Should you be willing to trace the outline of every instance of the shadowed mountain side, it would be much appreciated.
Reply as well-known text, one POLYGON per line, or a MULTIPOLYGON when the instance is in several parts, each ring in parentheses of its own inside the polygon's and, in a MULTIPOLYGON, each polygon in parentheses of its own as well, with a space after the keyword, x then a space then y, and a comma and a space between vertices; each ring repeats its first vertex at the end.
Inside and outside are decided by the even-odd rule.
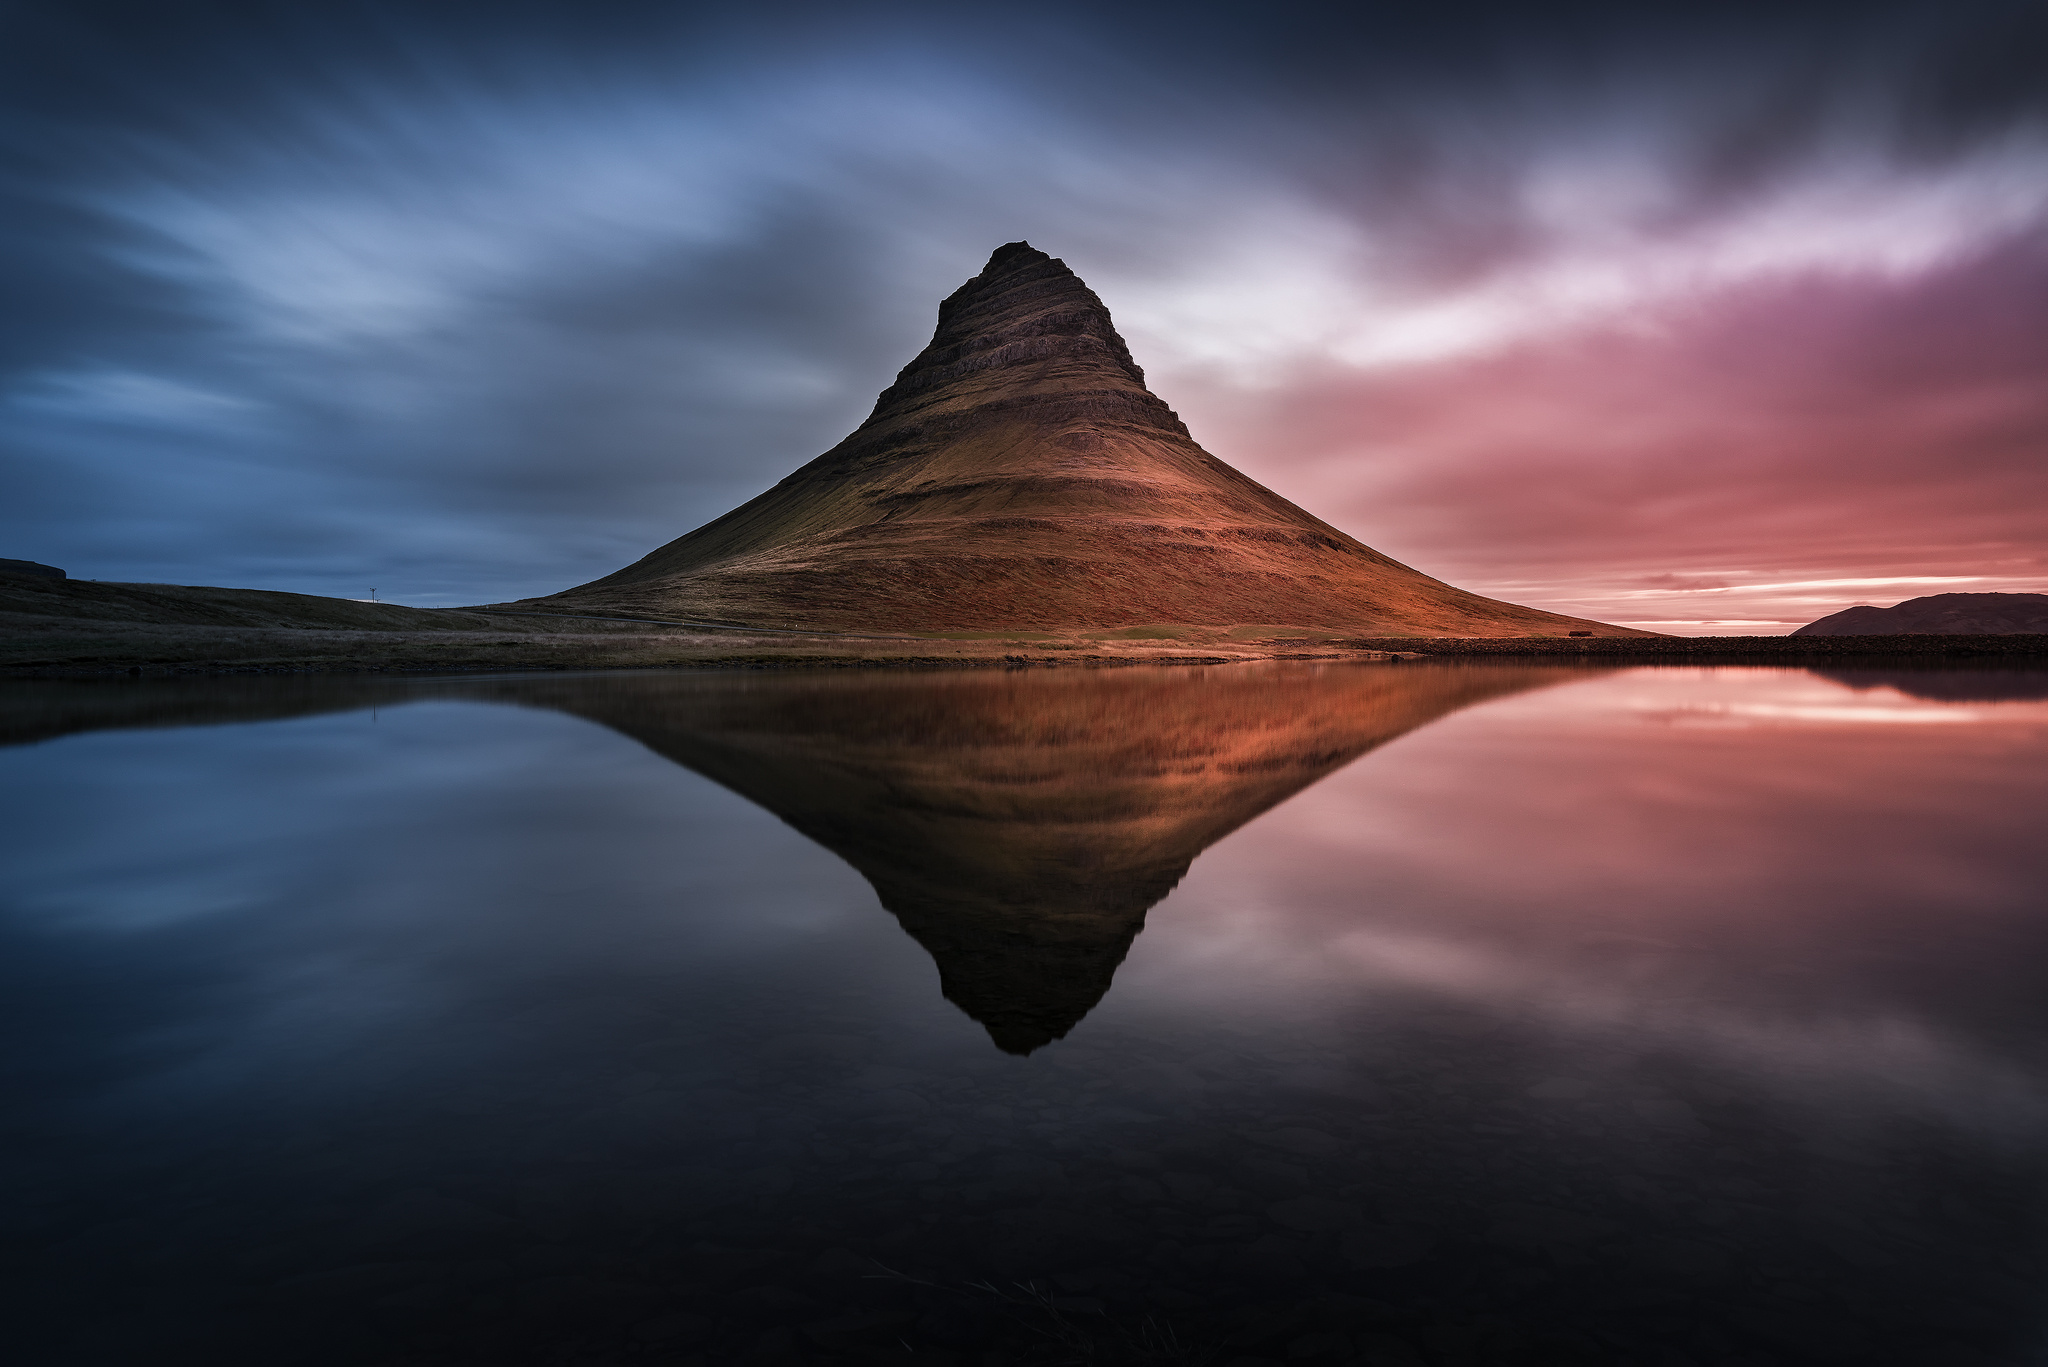
POLYGON ((1843 636, 1905 634, 1973 635, 2048 633, 2048 593, 1945 593, 1905 600, 1887 609, 1866 605, 1845 609, 1795 629, 1794 636, 1843 636))
POLYGON ((933 340, 880 396, 871 416, 844 441, 755 499, 607 577, 521 606, 858 631, 1086 630, 1164 623, 1216 627, 1259 622, 1387 635, 1651 635, 1479 597, 1402 565, 1311 515, 1203 450, 1168 406, 1150 392, 1101 301, 1062 263, 1020 241, 997 250, 982 273, 943 302, 933 340))
POLYGON ((1564 678, 1559 672, 1524 668, 1420 669, 1365 666, 1309 669, 1281 665, 1208 670, 869 679, 775 679, 717 691, 662 677, 592 681, 551 700, 545 683, 531 699, 605 724, 756 802, 859 869, 906 930, 934 956, 945 996, 986 1027, 999 1048, 1024 1054, 1066 1034, 1103 996, 1151 907, 1176 886, 1203 848, 1370 749, 1466 705, 1564 678))

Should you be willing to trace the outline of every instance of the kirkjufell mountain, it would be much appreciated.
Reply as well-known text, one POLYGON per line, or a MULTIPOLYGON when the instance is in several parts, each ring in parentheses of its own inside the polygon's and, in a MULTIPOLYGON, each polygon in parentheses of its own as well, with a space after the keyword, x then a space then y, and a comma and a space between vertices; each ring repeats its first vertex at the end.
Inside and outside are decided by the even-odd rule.
POLYGON ((2048 593, 1945 593, 1906 600, 1889 608, 1861 605, 1826 616, 1793 631, 1792 636, 1926 634, 2048 634, 2048 593))
POLYGON ((871 416, 842 442, 755 499, 606 577, 559 594, 498 607, 674 618, 758 627, 918 633, 1110 629, 1151 625, 1278 625, 1382 635, 1650 635, 1510 604, 1460 590, 1392 560, 1273 493, 1202 449, 1173 411, 1150 391, 1100 299, 1062 262, 1019 241, 996 250, 984 270, 941 304, 935 337, 880 396, 871 416))

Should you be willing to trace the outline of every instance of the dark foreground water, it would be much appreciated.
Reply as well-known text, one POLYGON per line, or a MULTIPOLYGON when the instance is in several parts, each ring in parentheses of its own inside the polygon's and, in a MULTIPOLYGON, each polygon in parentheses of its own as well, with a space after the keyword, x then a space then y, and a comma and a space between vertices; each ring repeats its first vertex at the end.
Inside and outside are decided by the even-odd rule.
POLYGON ((1295 666, 888 676, 693 675, 8 684, 0 693, 7 872, 0 963, 8 1042, 1 1355, 24 1366, 830 1363, 1597 1364, 1643 1367, 2048 1363, 2048 674, 1295 666))

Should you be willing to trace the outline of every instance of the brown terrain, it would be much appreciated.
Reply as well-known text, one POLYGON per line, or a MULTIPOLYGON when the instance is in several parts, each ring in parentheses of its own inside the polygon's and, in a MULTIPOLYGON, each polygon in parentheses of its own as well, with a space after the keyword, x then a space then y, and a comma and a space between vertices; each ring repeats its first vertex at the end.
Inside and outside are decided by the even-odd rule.
POLYGON ((566 616, 423 609, 257 590, 24 578, 0 572, 0 675, 56 677, 116 674, 442 672, 671 668, 1110 666, 1132 664, 1217 664, 1272 659, 1375 661, 1515 656, 1614 662, 1821 664, 1868 659, 1910 659, 1931 667, 1967 659, 1974 668, 2006 662, 2021 667, 2048 654, 2048 634, 1723 637, 1359 637, 1304 628, 1162 629, 1143 627, 1065 633, 991 632, 928 637, 759 631, 566 616))
POLYGON ((90 730, 246 722, 434 698, 556 709, 607 726, 756 803, 850 863, 936 963, 943 995, 984 1026, 1000 1049, 1023 1054, 1065 1035, 1104 995, 1151 908, 1177 885, 1199 853, 1240 826, 1375 747, 1470 704, 1578 676, 1578 672, 1522 665, 1378 670, 1259 663, 1238 668, 1155 671, 736 676, 706 672, 429 680, 335 678, 115 682, 19 681, 0 685, 0 744, 25 744, 90 730))
POLYGON ((496 606, 704 620, 767 627, 926 633, 1132 628, 1273 631, 1292 627, 1387 636, 1652 635, 1501 602, 1460 590, 1390 559, 1256 483, 1198 446, 1170 408, 1151 393, 1102 302, 1061 262, 1019 241, 997 249, 984 270, 941 304, 935 337, 880 396, 871 416, 843 442, 750 502, 609 576, 552 596, 496 606))
POLYGON ((0 573, 0 673, 41 676, 266 672, 442 671, 815 666, 889 667, 1226 663, 1312 654, 1321 659, 1387 660, 1388 649, 1332 644, 1316 634, 1188 633, 1188 640, 1145 629, 1052 638, 1034 633, 963 633, 961 638, 761 631, 547 614, 532 615, 415 608, 256 590, 26 578, 0 573))

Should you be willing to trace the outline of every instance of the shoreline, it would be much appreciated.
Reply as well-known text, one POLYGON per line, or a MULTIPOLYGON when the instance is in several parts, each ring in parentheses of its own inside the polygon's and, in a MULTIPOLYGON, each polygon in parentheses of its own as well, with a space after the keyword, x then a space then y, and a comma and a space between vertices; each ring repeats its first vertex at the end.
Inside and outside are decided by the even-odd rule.
POLYGON ((1434 657, 1519 656, 1647 660, 1674 663, 1713 660, 1732 662, 1857 658, 1990 659, 2048 659, 2048 634, 1970 635, 1902 634, 1865 636, 1752 636, 1555 638, 1437 638, 1428 640, 1346 637, 1341 644, 1355 648, 1416 650, 1434 657))
POLYGON ((1297 637, 1242 641, 1134 640, 903 640, 903 648, 877 649, 875 643, 764 633, 688 634, 647 630, 518 633, 268 630, 222 632, 143 626, 132 633, 107 629, 67 640, 16 641, 0 652, 0 678, 84 678, 347 674, 445 674, 653 669, 897 669, 1194 666, 1293 660, 1335 663, 1466 663, 1509 659, 1603 665, 1814 664, 1876 661, 1933 668, 2000 666, 2048 660, 2048 635, 1996 636, 1515 638, 1297 637))
POLYGON ((273 591, 0 576, 0 679, 278 674, 426 674, 637 669, 905 669, 1215 665, 1276 660, 1355 662, 1522 660, 1604 664, 1809 664, 1875 661, 1935 667, 2048 660, 2048 635, 1656 636, 1611 627, 1588 636, 1367 636, 1350 629, 1271 623, 1205 626, 1188 623, 875 635, 809 629, 488 608, 425 609, 273 591))

